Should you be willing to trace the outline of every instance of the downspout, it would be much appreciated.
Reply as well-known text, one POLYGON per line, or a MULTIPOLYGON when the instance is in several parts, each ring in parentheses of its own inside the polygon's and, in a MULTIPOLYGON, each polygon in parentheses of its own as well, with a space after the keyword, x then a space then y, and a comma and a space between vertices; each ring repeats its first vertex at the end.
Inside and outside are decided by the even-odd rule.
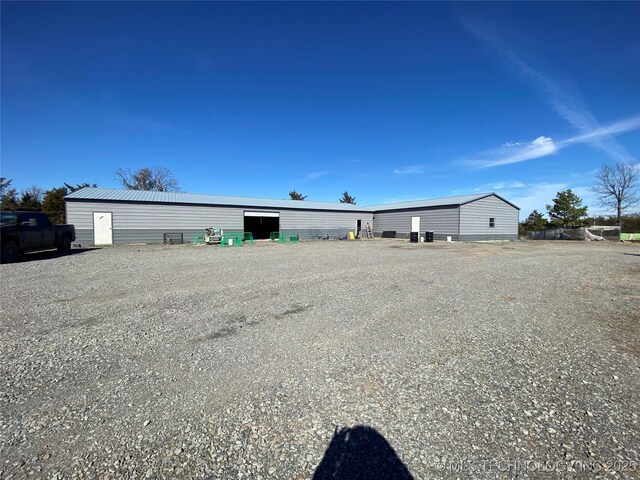
POLYGON ((460 241, 460 237, 461 219, 461 205, 458 205, 458 230, 457 241, 460 241))

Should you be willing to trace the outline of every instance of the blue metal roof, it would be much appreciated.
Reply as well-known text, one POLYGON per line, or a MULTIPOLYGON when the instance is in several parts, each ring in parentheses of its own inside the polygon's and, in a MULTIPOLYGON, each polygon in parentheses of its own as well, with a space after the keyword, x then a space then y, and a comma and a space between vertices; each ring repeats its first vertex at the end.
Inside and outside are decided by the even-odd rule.
POLYGON ((276 208, 287 208, 315 210, 354 211, 366 212, 373 211, 369 208, 345 203, 301 201, 215 195, 182 193, 178 192, 165 192, 134 190, 126 190, 87 187, 65 196, 65 200, 82 200, 128 202, 161 203, 240 206, 249 207, 276 208))
POLYGON ((487 193, 419 200, 370 206, 362 206, 333 202, 321 202, 286 200, 201 194, 112 189, 87 187, 65 196, 65 200, 74 200, 128 202, 163 203, 241 206, 246 207, 279 208, 317 210, 352 211, 366 212, 446 206, 450 205, 456 206, 468 203, 493 195, 519 209, 516 205, 494 193, 487 193))

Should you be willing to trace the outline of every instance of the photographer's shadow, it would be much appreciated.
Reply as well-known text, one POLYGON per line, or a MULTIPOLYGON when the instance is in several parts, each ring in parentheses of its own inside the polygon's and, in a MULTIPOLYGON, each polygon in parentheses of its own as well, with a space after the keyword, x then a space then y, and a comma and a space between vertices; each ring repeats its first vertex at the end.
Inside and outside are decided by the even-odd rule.
POLYGON ((356 426, 352 428, 344 428, 335 432, 321 462, 314 473, 313 480, 338 479, 352 480, 363 479, 401 479, 406 480, 414 478, 384 437, 373 428, 365 426, 356 426))

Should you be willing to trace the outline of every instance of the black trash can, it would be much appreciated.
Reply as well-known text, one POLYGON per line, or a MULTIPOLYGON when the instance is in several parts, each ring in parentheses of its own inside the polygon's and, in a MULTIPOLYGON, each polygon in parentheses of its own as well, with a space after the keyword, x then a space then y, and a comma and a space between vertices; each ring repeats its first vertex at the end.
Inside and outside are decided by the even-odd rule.
POLYGON ((410 242, 413 243, 418 243, 419 239, 419 232, 411 232, 410 235, 410 242))
POLYGON ((434 240, 434 232, 430 231, 426 231, 425 234, 425 242, 432 243, 434 240))

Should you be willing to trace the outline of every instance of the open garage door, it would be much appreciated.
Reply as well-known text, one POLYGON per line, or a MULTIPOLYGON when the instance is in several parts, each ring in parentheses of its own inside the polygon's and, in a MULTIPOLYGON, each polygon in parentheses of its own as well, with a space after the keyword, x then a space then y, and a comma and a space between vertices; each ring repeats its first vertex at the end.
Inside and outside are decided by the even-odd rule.
POLYGON ((280 231, 279 220, 279 212, 255 211, 244 211, 244 231, 253 233, 253 239, 268 239, 271 232, 276 232, 280 231))

